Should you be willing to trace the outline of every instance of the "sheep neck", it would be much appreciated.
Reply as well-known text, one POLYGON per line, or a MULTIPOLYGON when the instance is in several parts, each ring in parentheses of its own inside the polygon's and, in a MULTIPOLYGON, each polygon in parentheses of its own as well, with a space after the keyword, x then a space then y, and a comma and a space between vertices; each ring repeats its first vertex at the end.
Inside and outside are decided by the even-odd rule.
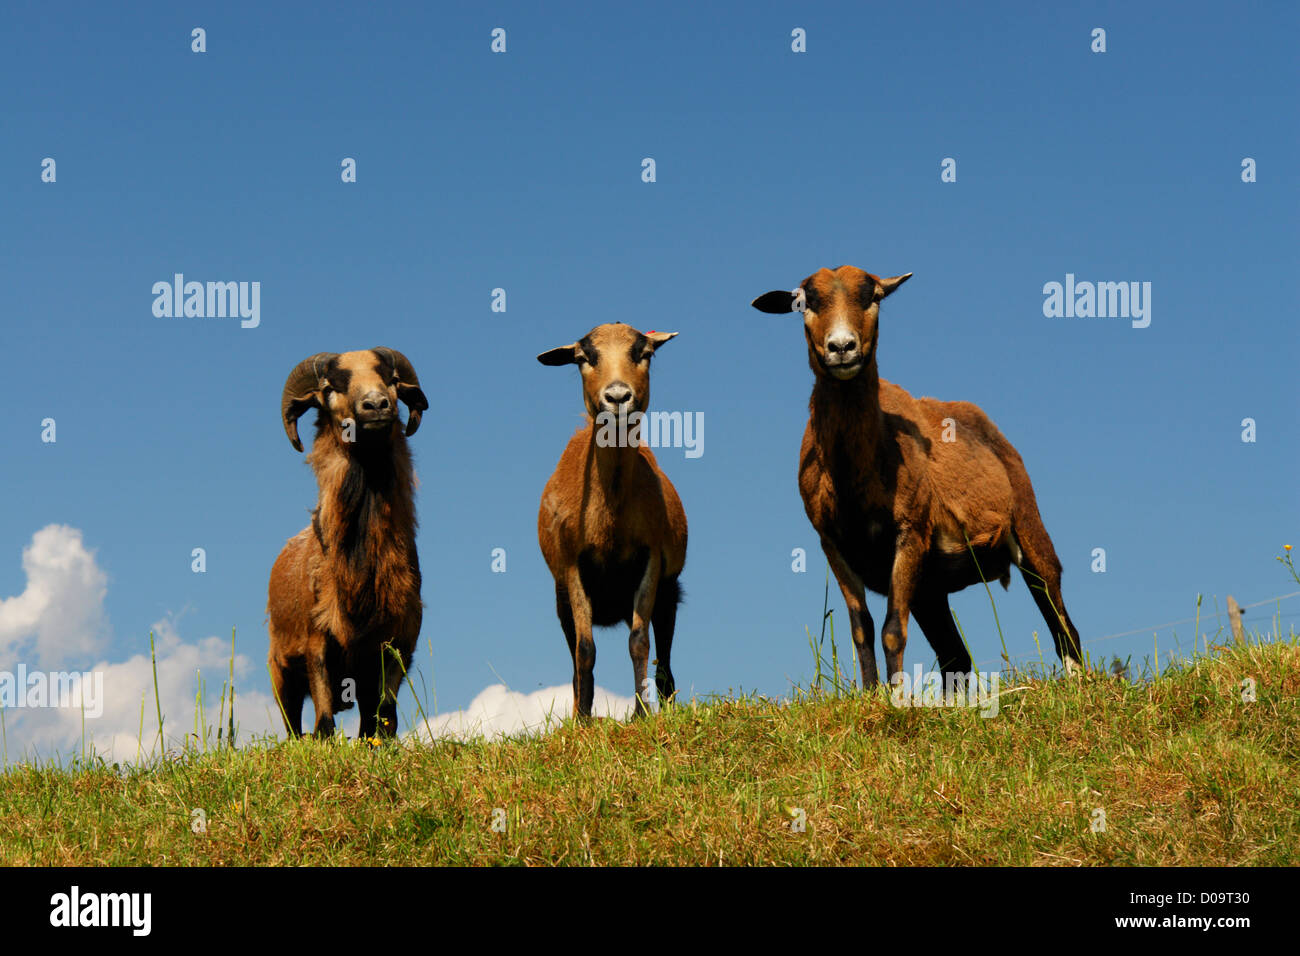
POLYGON ((603 446, 598 440, 599 428, 593 421, 589 428, 588 451, 589 473, 593 475, 605 500, 612 502, 620 501, 640 455, 639 446, 633 442, 639 441, 640 426, 626 430, 627 441, 603 446))
POLYGON ((859 482, 875 470, 868 463, 874 464, 880 455, 883 418, 879 395, 880 385, 877 366, 874 359, 858 375, 846 382, 817 375, 810 402, 810 422, 817 445, 822 451, 824 462, 835 478, 840 476, 859 482))

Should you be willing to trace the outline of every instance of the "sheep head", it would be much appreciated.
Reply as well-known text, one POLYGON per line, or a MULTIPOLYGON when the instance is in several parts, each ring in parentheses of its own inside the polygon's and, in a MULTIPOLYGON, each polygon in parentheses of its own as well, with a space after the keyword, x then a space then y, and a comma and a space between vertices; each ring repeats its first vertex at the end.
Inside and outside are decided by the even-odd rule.
POLYGON ((803 312, 810 365, 816 375, 843 381, 851 379, 874 361, 877 339, 879 302, 903 284, 912 274, 883 278, 851 266, 842 266, 834 271, 824 268, 805 279, 795 291, 770 291, 756 298, 752 304, 754 308, 769 313, 803 312))
POLYGON ((428 403, 411 363, 401 352, 383 347, 345 353, 318 353, 300 362, 289 375, 282 394, 282 421, 287 436, 296 451, 304 450, 297 429, 298 420, 309 408, 319 409, 318 427, 336 429, 345 440, 363 442, 391 441, 400 431, 401 423, 396 410, 397 400, 409 407, 405 433, 408 437, 416 432, 428 403))
POLYGON ((579 365, 585 404, 589 415, 594 419, 602 412, 622 417, 632 412, 645 412, 649 401, 649 374, 650 358, 659 347, 674 337, 677 333, 652 332, 642 333, 627 324, 611 323, 598 326, 574 343, 549 350, 538 355, 538 361, 547 366, 579 365))

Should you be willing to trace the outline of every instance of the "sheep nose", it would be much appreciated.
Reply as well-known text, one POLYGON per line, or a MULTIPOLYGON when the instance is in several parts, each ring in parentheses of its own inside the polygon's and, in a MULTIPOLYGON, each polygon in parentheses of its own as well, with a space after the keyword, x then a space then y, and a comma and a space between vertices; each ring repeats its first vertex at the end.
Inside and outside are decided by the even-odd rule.
POLYGON ((619 406, 630 401, 632 397, 632 390, 625 383, 614 383, 604 389, 603 396, 604 400, 608 403, 614 406, 619 406))
POLYGON ((391 406, 390 400, 385 393, 376 390, 366 393, 362 398, 360 406, 362 411, 373 412, 380 412, 389 410, 391 406))
POLYGON ((832 354, 851 353, 857 350, 859 343, 857 335, 847 331, 838 331, 828 336, 826 340, 826 350, 832 354))

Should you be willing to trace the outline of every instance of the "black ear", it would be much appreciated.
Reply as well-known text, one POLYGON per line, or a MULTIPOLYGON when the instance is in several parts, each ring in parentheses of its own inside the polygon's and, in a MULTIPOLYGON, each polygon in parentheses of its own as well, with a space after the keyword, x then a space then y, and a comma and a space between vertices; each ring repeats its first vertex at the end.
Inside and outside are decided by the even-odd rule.
POLYGON ((576 343, 551 349, 538 355, 537 359, 541 364, 549 366, 561 366, 574 363, 576 359, 576 343))
POLYGON ((754 299, 751 305, 756 309, 763 312, 773 314, 782 314, 794 311, 795 294, 786 290, 776 290, 765 293, 754 299))

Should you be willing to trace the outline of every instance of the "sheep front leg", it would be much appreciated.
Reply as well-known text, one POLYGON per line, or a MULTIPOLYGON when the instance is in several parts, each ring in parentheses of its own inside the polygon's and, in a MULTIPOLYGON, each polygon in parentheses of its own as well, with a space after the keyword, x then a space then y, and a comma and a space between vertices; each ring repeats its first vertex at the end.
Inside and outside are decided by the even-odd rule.
POLYGON ((886 665, 891 683, 896 675, 903 673, 903 661, 911 599, 914 595, 925 549, 921 536, 906 528, 902 528, 897 538, 888 599, 887 617, 882 629, 882 644, 885 651, 886 665))
POLYGON ((570 641, 574 666, 573 688, 574 696, 573 714, 583 720, 590 719, 594 694, 594 667, 596 651, 592 633, 592 610, 576 565, 566 574, 566 590, 573 628, 573 637, 570 641))
POLYGON ((376 735, 381 738, 395 737, 397 729, 397 700, 410 660, 409 655, 398 651, 392 641, 381 644, 382 683, 381 694, 377 708, 376 735))
POLYGON ((847 607, 852 635, 861 670, 863 689, 869 689, 879 684, 879 678, 874 650, 874 623, 866 606, 864 585, 860 578, 851 570, 834 544, 823 536, 821 543, 840 588, 847 607))
POLYGON ((334 733, 333 698, 326 662, 324 643, 325 639, 321 638, 307 654, 308 683, 315 713, 314 737, 323 738, 330 737, 334 733))
POLYGON ((658 555, 649 553, 641 581, 635 593, 632 624, 629 636, 629 652, 633 662, 635 697, 634 717, 648 716, 649 708, 646 699, 647 668, 650 644, 649 629, 661 574, 661 561, 658 555))

